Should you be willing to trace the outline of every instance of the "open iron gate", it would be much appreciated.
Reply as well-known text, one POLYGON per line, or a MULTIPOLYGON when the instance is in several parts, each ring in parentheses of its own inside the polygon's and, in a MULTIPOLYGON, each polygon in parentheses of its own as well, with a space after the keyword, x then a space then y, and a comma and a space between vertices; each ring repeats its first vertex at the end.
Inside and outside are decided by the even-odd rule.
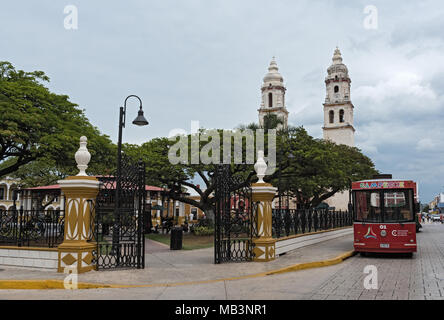
POLYGON ((253 259, 253 244, 252 240, 255 232, 254 213, 254 205, 252 201, 250 186, 240 187, 243 181, 239 178, 231 175, 230 165, 219 165, 215 173, 216 184, 215 193, 216 202, 215 205, 215 242, 214 251, 216 264, 227 262, 234 262, 249 261, 253 259))
POLYGON ((144 256, 145 246, 143 226, 145 210, 144 209, 146 196, 145 185, 145 166, 143 162, 134 163, 124 156, 122 160, 120 180, 120 189, 116 176, 99 177, 101 184, 95 205, 95 234, 94 239, 97 243, 97 248, 94 256, 97 269, 122 268, 144 268, 145 261, 144 256), (116 204, 116 193, 119 192, 120 197, 119 205, 116 204))

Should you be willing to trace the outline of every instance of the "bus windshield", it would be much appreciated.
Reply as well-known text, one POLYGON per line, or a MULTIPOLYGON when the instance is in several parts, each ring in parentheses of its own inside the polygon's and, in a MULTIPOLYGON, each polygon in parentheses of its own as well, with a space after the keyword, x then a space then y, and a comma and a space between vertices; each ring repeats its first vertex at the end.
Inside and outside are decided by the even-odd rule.
POLYGON ((355 221, 368 222, 402 222, 413 221, 413 215, 412 190, 408 189, 402 190, 389 190, 355 191, 355 207, 355 214, 354 212, 355 221))

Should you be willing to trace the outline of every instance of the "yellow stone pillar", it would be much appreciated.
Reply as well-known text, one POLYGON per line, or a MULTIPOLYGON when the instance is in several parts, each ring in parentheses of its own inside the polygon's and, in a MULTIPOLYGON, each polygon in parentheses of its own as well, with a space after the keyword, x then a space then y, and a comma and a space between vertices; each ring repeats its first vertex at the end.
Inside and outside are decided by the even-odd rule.
POLYGON ((66 267, 76 267, 78 273, 86 272, 95 269, 95 265, 92 262, 93 258, 92 251, 96 249, 96 242, 88 242, 92 240, 94 216, 93 208, 99 188, 99 183, 97 179, 93 177, 81 177, 73 176, 59 182, 61 188, 65 195, 65 217, 64 242, 58 246, 58 272, 64 272, 66 267))
POLYGON ((88 163, 90 159, 90 155, 86 148, 86 137, 80 137, 80 147, 75 156, 80 172, 77 176, 71 176, 64 180, 58 181, 62 191, 65 196, 65 204, 64 208, 65 212, 64 225, 64 242, 58 246, 58 272, 64 272, 65 268, 69 268, 77 273, 83 273, 95 269, 93 262, 93 250, 96 250, 96 243, 90 240, 93 240, 94 212, 94 205, 99 189, 99 181, 94 177, 87 176, 85 172, 88 163))
POLYGON ((256 183, 252 185, 252 201, 257 204, 254 214, 256 215, 255 220, 256 223, 257 237, 253 239, 254 249, 253 248, 254 257, 253 261, 263 262, 275 260, 275 246, 276 240, 272 238, 272 201, 276 193, 277 188, 273 187, 271 184, 265 183, 256 183))

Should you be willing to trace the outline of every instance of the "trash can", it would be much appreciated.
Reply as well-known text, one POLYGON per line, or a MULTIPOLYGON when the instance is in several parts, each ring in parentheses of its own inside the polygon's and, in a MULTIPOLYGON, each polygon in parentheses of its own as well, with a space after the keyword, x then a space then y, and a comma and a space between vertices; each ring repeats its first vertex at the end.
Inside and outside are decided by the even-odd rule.
POLYGON ((170 249, 171 250, 181 250, 182 248, 182 243, 183 231, 181 227, 175 227, 171 229, 170 249))

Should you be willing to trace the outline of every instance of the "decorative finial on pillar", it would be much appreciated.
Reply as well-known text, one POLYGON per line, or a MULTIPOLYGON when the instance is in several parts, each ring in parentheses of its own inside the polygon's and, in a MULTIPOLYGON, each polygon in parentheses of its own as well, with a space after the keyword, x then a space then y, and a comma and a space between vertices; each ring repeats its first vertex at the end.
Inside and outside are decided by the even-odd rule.
POLYGON ((75 159, 77 164, 77 168, 80 170, 77 176, 87 176, 86 172, 85 171, 87 168, 91 158, 91 155, 87 149, 86 144, 87 146, 87 137, 83 136, 80 139, 80 146, 78 150, 75 154, 75 159))
POLYGON ((259 179, 257 183, 265 183, 263 179, 264 176, 267 169, 267 165, 264 159, 264 151, 262 150, 258 150, 257 162, 256 163, 254 166, 258 179, 259 179))

